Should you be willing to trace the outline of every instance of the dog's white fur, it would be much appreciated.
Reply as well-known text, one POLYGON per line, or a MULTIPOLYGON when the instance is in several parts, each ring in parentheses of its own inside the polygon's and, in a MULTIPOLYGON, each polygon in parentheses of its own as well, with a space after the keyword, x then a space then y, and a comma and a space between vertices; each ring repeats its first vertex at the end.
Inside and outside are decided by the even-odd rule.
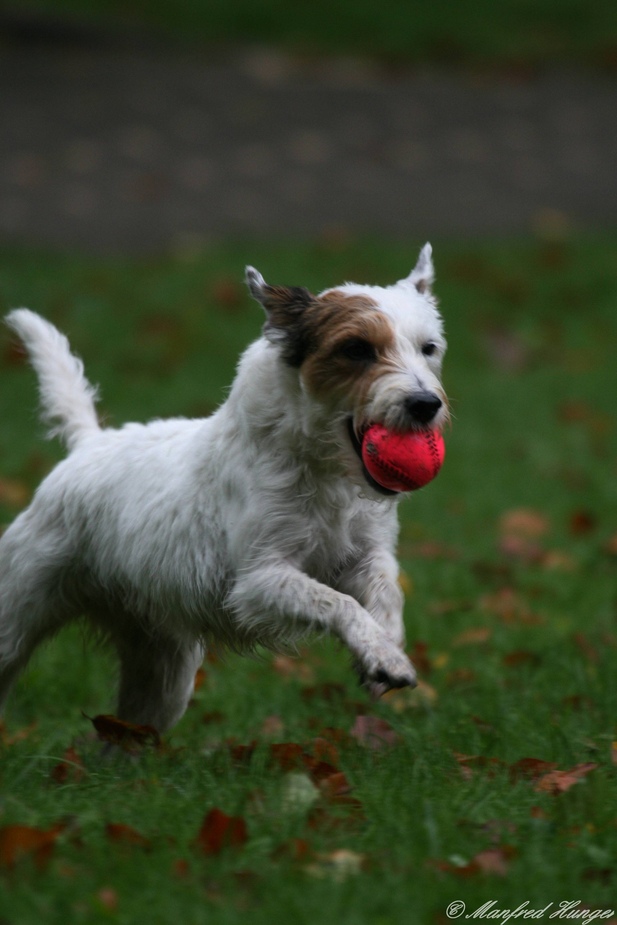
MULTIPOLYGON (((6 321, 22 339, 39 377, 43 414, 71 450, 42 483, 30 505, 0 539, 0 705, 35 647, 70 620, 85 615, 117 648, 121 669, 117 716, 166 730, 182 716, 192 692, 195 673, 210 638, 241 651, 262 645, 273 648, 292 643, 310 629, 333 631, 350 649, 362 679, 375 693, 415 682, 414 669, 403 651, 402 597, 395 554, 398 495, 385 496, 369 483, 349 434, 348 421, 357 433, 374 420, 399 428, 425 427, 409 411, 411 395, 442 394, 439 375, 445 345, 440 318, 430 291, 433 273, 429 244, 409 277, 388 288, 347 284, 314 298, 305 290, 269 287, 257 271, 247 267, 247 285, 269 315, 263 334, 242 356, 229 397, 215 414, 203 420, 176 419, 101 429, 94 408, 95 391, 84 378, 82 362, 70 353, 68 342, 52 325, 25 308, 11 312, 6 321), (376 321, 387 343, 367 348, 376 321), (334 369, 333 379, 320 390, 320 371, 334 369), (336 341, 345 328, 343 346, 336 341)), ((440 427, 448 417, 445 399, 429 424, 440 427)))

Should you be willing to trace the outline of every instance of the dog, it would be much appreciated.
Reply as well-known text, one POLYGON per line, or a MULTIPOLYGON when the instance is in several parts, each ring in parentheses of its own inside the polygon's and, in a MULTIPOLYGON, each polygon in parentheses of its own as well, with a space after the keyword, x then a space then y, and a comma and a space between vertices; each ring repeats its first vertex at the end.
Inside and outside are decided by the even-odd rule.
POLYGON ((228 398, 208 419, 169 419, 102 429, 95 412, 96 391, 84 377, 83 365, 57 328, 26 308, 12 311, 5 320, 21 339, 39 377, 42 417, 70 451, 40 484, 29 507, 18 516, 0 539, 0 706, 35 648, 70 621, 83 618, 118 650, 120 673, 116 715, 122 720, 167 731, 181 718, 192 694, 195 675, 210 642, 239 651, 293 647, 311 630, 333 632, 351 652, 360 680, 374 696, 417 682, 414 668, 404 651, 403 601, 395 552, 398 530, 397 507, 401 495, 380 486, 365 469, 359 448, 363 431, 374 421, 399 431, 439 429, 448 421, 448 403, 439 377, 446 344, 432 285, 434 276, 431 248, 427 243, 410 275, 388 288, 348 283, 313 296, 306 288, 268 285, 257 269, 246 267, 248 289, 267 314, 262 334, 242 355, 228 398))

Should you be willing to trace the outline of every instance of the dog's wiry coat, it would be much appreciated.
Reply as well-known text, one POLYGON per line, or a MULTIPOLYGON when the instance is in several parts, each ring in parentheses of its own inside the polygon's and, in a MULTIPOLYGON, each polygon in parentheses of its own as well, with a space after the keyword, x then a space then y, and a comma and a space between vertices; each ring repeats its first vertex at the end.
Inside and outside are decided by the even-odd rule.
POLYGON ((347 284, 314 297, 305 289, 268 286, 258 272, 247 267, 248 287, 267 312, 264 334, 243 353, 229 397, 216 413, 204 420, 178 419, 100 429, 94 409, 95 391, 83 377, 83 366, 54 327, 24 308, 12 312, 6 321, 21 337, 39 376, 43 414, 71 450, 40 486, 32 502, 0 539, 0 705, 35 647, 70 620, 85 615, 117 648, 121 667, 117 715, 123 719, 167 729, 183 714, 208 640, 219 641, 241 651, 261 645, 273 648, 292 643, 311 629, 332 631, 350 648, 362 680, 376 693, 416 681, 414 670, 403 651, 402 601, 395 555, 398 495, 381 491, 363 468, 358 452, 358 436, 373 421, 401 430, 444 425, 448 409, 439 378, 445 345, 440 318, 430 291, 433 273, 428 245, 409 277, 388 288, 347 284))

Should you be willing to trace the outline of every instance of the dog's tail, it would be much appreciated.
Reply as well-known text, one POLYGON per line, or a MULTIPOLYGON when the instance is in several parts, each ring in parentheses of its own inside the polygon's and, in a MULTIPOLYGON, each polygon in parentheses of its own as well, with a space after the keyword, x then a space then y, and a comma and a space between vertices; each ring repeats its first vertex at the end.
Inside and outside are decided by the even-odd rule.
POLYGON ((59 436, 71 451, 84 435, 100 428, 94 406, 98 391, 85 379, 82 361, 71 353, 68 340, 51 324, 32 311, 22 308, 12 311, 5 319, 9 327, 17 333, 26 348, 30 361, 38 376, 43 420, 50 425, 49 436, 59 436))

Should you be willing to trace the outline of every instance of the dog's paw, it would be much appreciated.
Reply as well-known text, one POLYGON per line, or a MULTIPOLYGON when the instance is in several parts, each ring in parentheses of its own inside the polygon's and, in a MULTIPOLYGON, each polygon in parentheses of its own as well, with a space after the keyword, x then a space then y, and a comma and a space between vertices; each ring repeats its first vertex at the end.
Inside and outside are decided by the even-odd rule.
POLYGON ((413 665, 402 651, 392 646, 392 650, 380 653, 380 657, 372 659, 370 664, 360 664, 358 668, 361 682, 375 699, 390 690, 408 686, 414 688, 417 684, 417 676, 413 665))

